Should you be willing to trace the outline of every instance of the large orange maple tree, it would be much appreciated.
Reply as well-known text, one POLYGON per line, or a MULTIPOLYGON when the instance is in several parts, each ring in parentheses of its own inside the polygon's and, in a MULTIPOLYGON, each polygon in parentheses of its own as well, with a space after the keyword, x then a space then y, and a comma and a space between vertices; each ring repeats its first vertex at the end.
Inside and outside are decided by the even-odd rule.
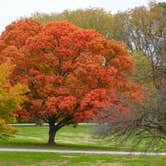
POLYGON ((56 132, 62 127, 66 125, 73 124, 90 120, 97 120, 106 116, 110 116, 110 119, 118 118, 118 116, 111 116, 111 111, 116 110, 121 114, 128 116, 130 113, 132 107, 128 99, 131 99, 139 103, 143 97, 142 89, 140 85, 137 85, 129 81, 128 78, 132 73, 133 68, 133 64, 124 45, 118 41, 112 40, 107 40, 100 34, 93 30, 87 30, 79 28, 66 22, 52 22, 45 25, 42 25, 38 22, 30 18, 28 19, 17 21, 6 27, 0 38, 0 60, 2 62, 9 58, 16 66, 12 78, 12 83, 20 82, 28 85, 30 92, 28 95, 28 99, 24 104, 24 109, 20 112, 19 110, 18 114, 22 113, 23 116, 31 118, 39 117, 49 123, 49 144, 54 144, 56 132))

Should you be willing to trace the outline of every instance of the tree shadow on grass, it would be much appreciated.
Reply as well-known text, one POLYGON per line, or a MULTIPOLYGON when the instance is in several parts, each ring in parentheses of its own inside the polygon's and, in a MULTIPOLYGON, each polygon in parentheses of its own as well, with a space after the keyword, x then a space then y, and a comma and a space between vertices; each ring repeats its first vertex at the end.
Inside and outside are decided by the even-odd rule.
POLYGON ((49 145, 45 142, 34 142, 27 140, 29 141, 22 141, 24 140, 18 141, 20 140, 14 141, 1 140, 0 143, 0 148, 27 148, 44 149, 58 149, 75 150, 119 150, 119 148, 115 146, 109 147, 111 146, 107 147, 106 146, 88 145, 80 144, 64 143, 57 143, 54 145, 49 145))

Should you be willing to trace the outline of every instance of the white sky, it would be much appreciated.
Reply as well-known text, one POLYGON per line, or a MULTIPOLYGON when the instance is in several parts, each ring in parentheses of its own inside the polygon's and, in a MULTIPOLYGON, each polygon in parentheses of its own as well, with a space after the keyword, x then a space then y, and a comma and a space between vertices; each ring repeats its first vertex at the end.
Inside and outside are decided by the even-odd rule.
MULTIPOLYGON (((4 30, 5 26, 9 24, 13 21, 20 18, 22 16, 30 16, 32 13, 37 12, 43 12, 47 13, 56 12, 62 12, 63 10, 70 9, 70 10, 75 9, 80 9, 91 7, 99 7, 111 11, 111 13, 115 13, 118 11, 124 11, 133 7, 143 5, 147 6, 149 2, 149 0, 0 0, 0 33, 4 30)), ((166 2, 166 0, 156 0, 159 1, 166 2)))

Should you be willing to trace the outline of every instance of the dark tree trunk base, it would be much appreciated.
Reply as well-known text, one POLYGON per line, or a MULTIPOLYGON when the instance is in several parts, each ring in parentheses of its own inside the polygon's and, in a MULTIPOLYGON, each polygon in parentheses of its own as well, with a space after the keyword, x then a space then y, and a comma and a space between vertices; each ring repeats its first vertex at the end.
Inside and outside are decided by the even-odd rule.
POLYGON ((49 124, 49 136, 48 145, 55 145, 55 135, 57 130, 55 125, 53 124, 49 124))
POLYGON ((49 136, 48 145, 55 145, 55 136, 57 131, 61 128, 67 124, 70 124, 73 117, 69 117, 71 116, 65 118, 61 121, 56 124, 56 119, 57 121, 56 117, 52 116, 54 117, 50 117, 48 123, 49 121, 49 136))
POLYGON ((48 141, 47 145, 56 145, 56 143, 54 141, 53 143, 48 141))

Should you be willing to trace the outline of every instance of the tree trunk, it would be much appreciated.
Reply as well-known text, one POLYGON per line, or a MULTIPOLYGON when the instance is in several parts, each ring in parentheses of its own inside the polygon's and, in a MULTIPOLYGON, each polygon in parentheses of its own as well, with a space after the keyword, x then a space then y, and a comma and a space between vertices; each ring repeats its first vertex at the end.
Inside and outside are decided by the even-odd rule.
POLYGON ((48 144, 50 145, 54 145, 55 143, 55 136, 57 129, 55 125, 56 124, 49 124, 49 137, 48 144))
POLYGON ((166 132, 166 88, 162 88, 158 90, 158 105, 159 117, 161 129, 166 132))
POLYGON ((58 123, 56 125, 56 117, 50 117, 48 123, 49 121, 49 137, 48 144, 50 145, 54 145, 55 143, 55 136, 57 131, 64 126, 71 123, 71 121, 73 117, 68 116, 68 117, 65 118, 58 123))
POLYGON ((164 68, 159 67, 161 68, 157 70, 156 75, 157 94, 158 96, 157 95, 158 99, 157 102, 158 106, 159 118, 161 129, 164 131, 166 131, 166 68, 162 67, 164 68))

